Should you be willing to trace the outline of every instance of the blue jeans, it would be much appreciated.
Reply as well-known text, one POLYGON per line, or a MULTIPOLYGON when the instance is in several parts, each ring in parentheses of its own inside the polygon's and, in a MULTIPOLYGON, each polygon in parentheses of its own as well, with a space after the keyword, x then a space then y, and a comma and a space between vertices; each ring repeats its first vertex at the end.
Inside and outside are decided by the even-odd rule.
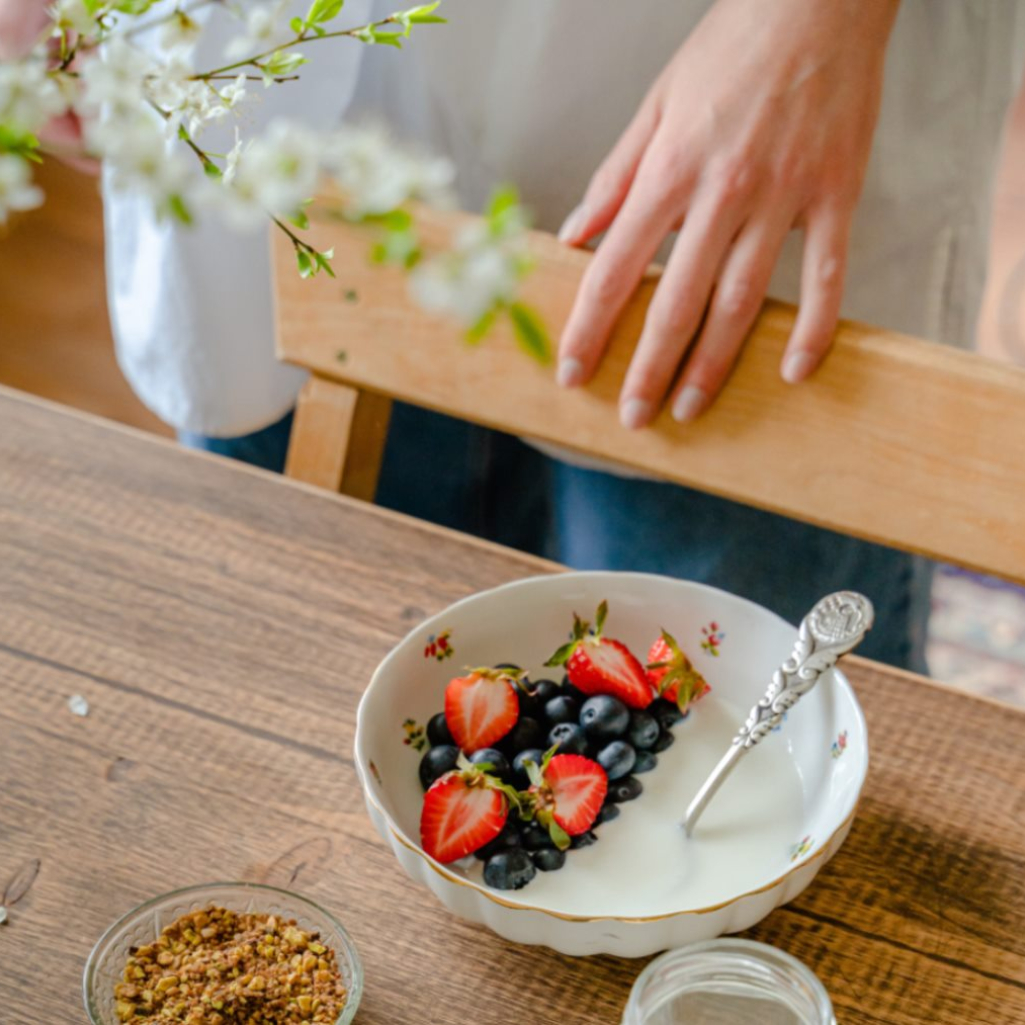
MULTIPOLYGON (((623 479, 610 474, 577 468, 547 457, 513 437, 396 402, 376 500, 382 506, 553 559, 578 569, 613 569, 655 572, 711 584, 756 601, 796 623, 824 593, 849 587, 870 596, 876 607, 876 625, 860 650, 864 655, 900 667, 925 672, 924 646, 929 607, 930 565, 912 556, 675 485, 651 481, 623 479)), ((181 442, 279 471, 283 468, 292 415, 257 433, 234 439, 213 439, 181 434, 181 442)))

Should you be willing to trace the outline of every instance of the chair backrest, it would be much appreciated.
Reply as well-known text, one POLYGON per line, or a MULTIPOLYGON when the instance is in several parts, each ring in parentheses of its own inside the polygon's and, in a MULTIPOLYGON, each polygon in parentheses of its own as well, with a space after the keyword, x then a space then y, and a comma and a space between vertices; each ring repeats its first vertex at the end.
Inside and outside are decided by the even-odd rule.
MULTIPOLYGON (((291 475, 370 498, 392 397, 515 434, 530 436, 660 477, 864 538, 1025 583, 1025 371, 885 330, 847 322, 838 329, 833 352, 813 378, 797 387, 781 382, 778 369, 795 310, 778 302, 767 302, 730 382, 713 408, 692 425, 678 425, 665 413, 648 430, 629 432, 617 423, 617 394, 656 282, 655 270, 641 286, 620 322, 599 373, 588 387, 567 392, 555 385, 553 370, 523 355, 504 325, 477 347, 466 345, 459 325, 425 313, 411 300, 403 273, 368 263, 369 237, 364 229, 328 222, 314 226, 311 242, 334 250, 337 279, 300 280, 289 240, 274 240, 278 353, 284 359, 313 371, 300 405, 288 464, 291 475)), ((565 248, 549 235, 534 232, 530 242, 535 265, 524 292, 557 339, 590 254, 565 248)), ((419 215, 424 249, 439 247, 469 216, 421 210, 419 215)))

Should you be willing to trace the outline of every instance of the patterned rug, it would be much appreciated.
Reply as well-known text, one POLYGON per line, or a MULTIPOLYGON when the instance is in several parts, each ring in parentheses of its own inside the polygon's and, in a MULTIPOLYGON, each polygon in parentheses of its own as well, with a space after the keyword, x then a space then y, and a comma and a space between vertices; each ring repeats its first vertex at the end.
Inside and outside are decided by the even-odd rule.
POLYGON ((931 677, 986 697, 1025 707, 1025 590, 996 579, 945 566, 938 568, 934 578, 930 627, 927 653, 931 677))

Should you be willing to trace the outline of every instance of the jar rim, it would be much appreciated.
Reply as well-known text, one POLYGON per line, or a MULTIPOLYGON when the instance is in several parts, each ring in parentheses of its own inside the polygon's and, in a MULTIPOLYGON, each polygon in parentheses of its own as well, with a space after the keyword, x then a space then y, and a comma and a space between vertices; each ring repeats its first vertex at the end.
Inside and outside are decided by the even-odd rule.
POLYGON ((624 1010, 622 1025, 645 1025, 647 1015, 674 997, 685 993, 716 992, 727 996, 730 980, 737 986, 737 996, 743 982, 746 996, 759 995, 768 1000, 774 997, 797 1013, 792 1000, 785 1002, 780 984, 789 986, 790 996, 801 1001, 806 1020, 815 1025, 835 1025, 832 1003, 823 984, 811 969, 793 955, 771 945, 747 939, 717 938, 669 950, 652 960, 637 977, 624 1010), (655 1006, 645 1006, 653 1000, 657 1002, 655 1006))

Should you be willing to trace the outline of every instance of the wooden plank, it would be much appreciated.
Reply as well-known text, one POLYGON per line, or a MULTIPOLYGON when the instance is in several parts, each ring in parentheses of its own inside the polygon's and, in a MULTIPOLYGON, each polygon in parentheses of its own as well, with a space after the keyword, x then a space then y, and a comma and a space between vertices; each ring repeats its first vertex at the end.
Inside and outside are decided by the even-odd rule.
MULTIPOLYGON (((574 959, 511 944, 455 918, 408 880, 369 824, 351 761, 356 703, 376 663, 413 623, 473 590, 554 568, 551 564, 220 460, 12 397, 0 390, 0 890, 16 875, 35 879, 0 930, 0 1002, 6 1023, 44 1025, 81 1019, 79 978, 91 944, 115 917, 151 894, 218 877, 269 881, 307 893, 343 918, 365 959, 368 986, 358 1020, 365 1025, 488 1025, 616 1022, 641 962, 610 958, 574 959), (66 711, 67 696, 85 695, 92 710, 83 720, 66 711)), ((1025 714, 852 659, 850 671, 868 717, 873 762, 851 838, 803 896, 748 933, 800 956, 824 979, 844 1023, 860 1025, 1025 1021, 1025 772, 1025 714)))
MULTIPOLYGON (((616 408, 619 388, 658 276, 654 273, 644 282, 622 318, 597 378, 586 388, 564 393, 555 385, 552 370, 524 358, 504 327, 479 348, 463 346, 458 328, 413 306, 403 275, 367 263, 368 237, 360 230, 333 224, 317 225, 310 239, 321 247, 334 246, 338 279, 299 280, 290 245, 275 239, 279 355, 339 380, 481 423, 625 463, 658 476, 841 531, 1025 582, 1025 531, 1020 530, 1025 481, 1025 371, 883 330, 846 322, 839 329, 833 354, 814 379, 794 388, 782 382, 778 369, 795 311, 786 305, 768 302, 724 395, 709 414, 690 426, 677 425, 665 412, 651 429, 633 433, 619 426, 616 408)), ((550 236, 535 233, 530 241, 536 266, 526 295, 557 337, 590 255, 563 247, 550 236)), ((427 249, 435 248, 466 216, 422 211, 422 235, 427 249)))
POLYGON ((313 373, 304 386, 299 397, 288 450, 285 473, 291 478, 371 502, 375 495, 390 417, 391 400, 368 392, 361 392, 313 373))

